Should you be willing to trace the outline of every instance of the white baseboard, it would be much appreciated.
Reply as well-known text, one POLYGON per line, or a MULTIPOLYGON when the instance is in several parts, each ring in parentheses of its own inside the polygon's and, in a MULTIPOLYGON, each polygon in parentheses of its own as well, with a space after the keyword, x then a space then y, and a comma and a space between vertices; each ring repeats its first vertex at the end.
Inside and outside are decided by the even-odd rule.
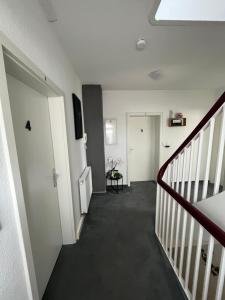
POLYGON ((106 192, 106 190, 102 191, 94 192, 93 190, 93 194, 105 194, 106 192))
POLYGON ((76 236, 77 240, 79 240, 83 225, 84 221, 86 215, 85 214, 81 215, 81 216, 78 227, 76 232, 76 236))

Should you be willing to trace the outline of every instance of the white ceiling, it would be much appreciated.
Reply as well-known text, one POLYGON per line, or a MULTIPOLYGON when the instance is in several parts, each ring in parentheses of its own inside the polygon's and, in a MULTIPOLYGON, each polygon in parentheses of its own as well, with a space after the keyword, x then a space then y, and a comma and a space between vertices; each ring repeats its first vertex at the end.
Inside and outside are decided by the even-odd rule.
POLYGON ((150 25, 148 18, 154 6, 154 0, 50 0, 54 8, 58 21, 52 24, 72 61, 77 72, 83 83, 94 84, 102 84, 104 89, 184 89, 221 88, 225 86, 225 24, 194 24, 175 26, 158 26, 150 25), (135 42, 140 37, 144 37, 147 41, 147 48, 143 51, 136 51, 135 42), (161 75, 157 81, 152 79, 147 75, 155 70, 159 71, 161 75))

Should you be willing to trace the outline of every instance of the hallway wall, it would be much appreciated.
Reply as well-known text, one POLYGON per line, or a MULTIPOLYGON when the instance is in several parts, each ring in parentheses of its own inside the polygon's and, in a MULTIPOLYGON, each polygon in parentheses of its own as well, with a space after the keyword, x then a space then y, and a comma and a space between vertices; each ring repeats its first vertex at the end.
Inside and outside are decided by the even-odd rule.
MULTIPOLYGON (((71 95, 74 91, 81 99, 81 83, 79 77, 75 73, 73 67, 53 31, 54 24, 48 23, 44 14, 37 0, 0 0, 0 30, 52 80, 59 86, 65 94, 66 104, 66 113, 71 173, 74 207, 77 226, 80 220, 80 210, 78 186, 78 178, 86 165, 86 154, 82 140, 75 141, 72 103, 72 99, 71 95)), ((0 264, 1 268, 0 277, 0 299, 9 300, 14 299, 21 300, 25 300, 29 299, 28 292, 26 286, 26 275, 23 268, 23 254, 19 246, 19 240, 11 194, 9 188, 9 183, 6 177, 6 166, 2 152, 1 135, 0 138, 0 222, 0 264)))
POLYGON ((91 166, 92 170, 92 175, 93 193, 104 193, 106 188, 105 167, 104 141, 103 118, 102 92, 102 85, 83 85, 82 92, 83 98, 83 102, 84 122, 87 135, 87 150, 86 150, 88 166, 91 166))
POLYGON ((124 182, 127 183, 127 157, 126 136, 127 132, 126 127, 126 113, 131 112, 159 112, 163 114, 162 123, 162 130, 160 150, 160 164, 164 163, 184 140, 197 124, 218 97, 218 93, 212 90, 186 90, 177 91, 169 90, 167 91, 154 90, 150 91, 103 91, 103 114, 104 118, 117 118, 117 125, 118 143, 115 145, 105 145, 105 150, 106 162, 108 157, 121 158, 123 163, 118 167, 124 176, 124 182), (168 127, 167 123, 170 109, 174 112, 182 112, 187 119, 187 126, 183 127, 168 127), (164 145, 168 143, 171 148, 165 148, 164 145))

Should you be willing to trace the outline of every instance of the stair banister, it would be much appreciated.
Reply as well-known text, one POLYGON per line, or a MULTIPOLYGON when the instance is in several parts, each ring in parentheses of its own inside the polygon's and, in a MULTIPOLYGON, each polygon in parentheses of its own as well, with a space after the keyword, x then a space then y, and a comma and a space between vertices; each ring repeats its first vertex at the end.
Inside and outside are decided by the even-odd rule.
POLYGON ((200 211, 191 204, 182 196, 173 189, 162 179, 167 168, 170 163, 183 151, 186 146, 190 146, 191 141, 196 137, 199 133, 215 114, 223 105, 225 102, 225 92, 219 99, 212 107, 209 111, 195 128, 192 132, 176 151, 174 153, 164 164, 160 169, 158 173, 157 179, 157 183, 165 190, 186 210, 209 232, 225 247, 225 232, 200 211))
POLYGON ((219 226, 197 207, 198 201, 200 178, 200 171, 201 167, 205 168, 201 198, 203 200, 207 198, 208 185, 212 155, 215 120, 221 112, 222 117, 217 155, 214 188, 213 195, 219 193, 221 175, 223 164, 223 160, 225 141, 225 92, 219 99, 181 145, 167 161, 163 165, 160 169, 157 178, 156 226, 156 234, 189 300, 190 299, 195 300, 197 296, 199 276, 199 268, 201 260, 201 251, 203 243, 204 232, 208 232, 208 250, 203 283, 201 294, 201 299, 206 300, 209 294, 209 285, 210 277, 212 272, 211 268, 214 250, 215 245, 219 243, 222 248, 217 285, 214 298, 216 300, 221 300, 223 293, 225 297, 224 287, 225 273, 225 231, 219 226), (193 252, 194 229, 197 229, 197 234, 194 272, 190 274, 191 263, 193 252), (207 129, 209 133, 205 165, 202 161, 203 138, 207 129), (193 200, 191 197, 192 175, 195 170, 194 191, 193 200), (194 145, 198 145, 196 164, 193 166, 194 145), (184 255, 186 244, 188 240, 186 262, 184 259, 184 255), (185 180, 187 189, 185 198, 185 180), (192 283, 190 286, 190 278, 192 275, 192 283), (188 222, 188 215, 190 219, 190 225, 188 222))

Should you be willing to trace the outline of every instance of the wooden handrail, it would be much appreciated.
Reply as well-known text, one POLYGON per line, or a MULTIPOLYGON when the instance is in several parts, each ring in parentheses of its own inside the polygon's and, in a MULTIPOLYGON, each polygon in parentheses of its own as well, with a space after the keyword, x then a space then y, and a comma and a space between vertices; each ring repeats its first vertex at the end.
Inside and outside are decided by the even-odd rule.
POLYGON ((216 103, 212 107, 209 111, 195 128, 187 138, 181 145, 167 161, 163 165, 160 169, 158 174, 157 179, 158 184, 172 196, 172 198, 176 200, 185 210, 189 212, 192 217, 198 221, 211 235, 225 247, 225 232, 217 225, 204 214, 174 190, 162 179, 165 172, 168 166, 183 150, 196 136, 204 127, 210 120, 214 115, 222 106, 225 102, 225 93, 223 93, 216 103))

